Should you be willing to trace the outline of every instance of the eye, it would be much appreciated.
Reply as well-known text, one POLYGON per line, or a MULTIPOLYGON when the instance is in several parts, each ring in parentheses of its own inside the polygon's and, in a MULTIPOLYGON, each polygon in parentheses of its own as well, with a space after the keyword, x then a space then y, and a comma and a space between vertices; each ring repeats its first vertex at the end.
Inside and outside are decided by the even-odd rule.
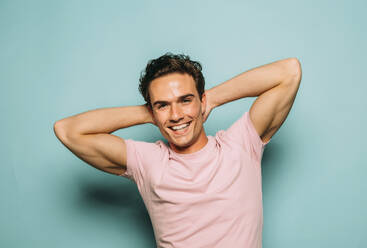
POLYGON ((168 105, 163 103, 159 105, 158 104, 158 109, 161 109, 167 106, 168 105))
POLYGON ((191 102, 191 98, 187 98, 183 99, 184 104, 185 103, 187 103, 191 102))

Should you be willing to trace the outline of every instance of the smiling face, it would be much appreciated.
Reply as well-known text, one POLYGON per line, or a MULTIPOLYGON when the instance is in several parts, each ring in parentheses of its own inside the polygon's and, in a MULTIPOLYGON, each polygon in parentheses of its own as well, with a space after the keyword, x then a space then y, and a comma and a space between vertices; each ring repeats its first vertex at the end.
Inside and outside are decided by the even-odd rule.
POLYGON ((191 153, 199 150, 206 145, 208 140, 203 127, 203 112, 205 109, 206 97, 204 92, 201 101, 196 88, 194 79, 188 74, 172 73, 155 79, 150 83, 149 92, 152 108, 153 119, 163 135, 167 140, 174 151, 181 153, 191 153))

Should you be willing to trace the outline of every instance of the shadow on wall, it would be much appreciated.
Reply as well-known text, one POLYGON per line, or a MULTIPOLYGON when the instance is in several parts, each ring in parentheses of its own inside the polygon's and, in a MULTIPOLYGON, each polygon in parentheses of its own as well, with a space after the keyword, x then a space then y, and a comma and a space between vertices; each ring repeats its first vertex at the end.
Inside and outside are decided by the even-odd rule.
POLYGON ((78 182, 79 188, 78 194, 75 195, 75 207, 84 213, 83 214, 96 219, 96 222, 107 228, 111 228, 121 227, 121 230, 125 232, 126 236, 126 230, 139 233, 139 237, 144 236, 144 240, 150 245, 155 243, 154 233, 151 221, 147 210, 135 184, 126 178, 112 175, 101 172, 104 175, 99 175, 95 177, 91 178, 90 175, 80 174, 76 175, 76 181, 78 182), (129 228, 134 225, 134 230, 129 228), (100 223, 102 218, 104 223, 100 223), (134 223, 131 225, 128 223, 134 223))
POLYGON ((270 191, 270 189, 276 184, 276 180, 278 180, 281 174, 284 174, 284 168, 282 165, 282 157, 287 155, 286 151, 282 144, 277 143, 273 140, 266 145, 263 155, 262 160, 261 166, 262 164, 262 181, 263 195, 270 191))
MULTIPOLYGON (((82 167, 90 167, 85 163, 81 162, 77 164, 67 165, 68 168, 79 168, 72 172, 72 184, 76 185, 76 189, 69 193, 64 200, 69 208, 70 214, 78 217, 74 221, 80 221, 85 225, 92 223, 98 223, 99 226, 103 226, 103 230, 114 232, 121 232, 123 237, 129 236, 134 232, 134 239, 138 238, 140 243, 145 244, 144 247, 151 247, 156 244, 151 220, 142 198, 135 183, 126 178, 106 173, 93 168, 87 168, 88 174, 85 169, 79 169, 82 167)), ((159 130, 148 132, 133 133, 131 139, 149 142, 154 142, 158 140, 166 140, 160 135, 159 130), (139 135, 145 137, 144 139, 139 139, 139 135)), ((65 194, 64 189, 60 194, 65 194)))

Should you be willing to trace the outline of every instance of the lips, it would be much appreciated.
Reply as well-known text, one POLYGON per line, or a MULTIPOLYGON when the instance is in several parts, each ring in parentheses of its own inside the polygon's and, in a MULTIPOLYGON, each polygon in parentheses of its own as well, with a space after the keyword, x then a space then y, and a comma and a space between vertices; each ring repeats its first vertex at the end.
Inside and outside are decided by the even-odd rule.
POLYGON ((173 131, 174 134, 182 134, 186 133, 187 130, 191 123, 191 121, 189 122, 178 125, 170 126, 169 129, 173 131))
POLYGON ((188 123, 184 124, 171 127, 171 129, 175 130, 176 131, 184 128, 188 126, 190 124, 188 123))

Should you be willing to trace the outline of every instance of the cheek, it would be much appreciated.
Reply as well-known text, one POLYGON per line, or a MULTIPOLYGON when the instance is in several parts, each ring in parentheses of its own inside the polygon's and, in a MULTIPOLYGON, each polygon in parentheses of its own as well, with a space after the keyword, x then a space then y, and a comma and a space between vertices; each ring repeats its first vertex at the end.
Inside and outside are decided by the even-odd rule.
POLYGON ((196 105, 194 106, 193 106, 187 109, 188 110, 184 112, 186 112, 185 114, 192 117, 193 118, 198 118, 200 116, 201 110, 200 108, 202 107, 200 105, 196 105))
POLYGON ((157 125, 159 126, 163 126, 165 124, 166 120, 167 119, 165 114, 162 112, 160 113, 156 113, 154 114, 154 118, 156 122, 157 125))

